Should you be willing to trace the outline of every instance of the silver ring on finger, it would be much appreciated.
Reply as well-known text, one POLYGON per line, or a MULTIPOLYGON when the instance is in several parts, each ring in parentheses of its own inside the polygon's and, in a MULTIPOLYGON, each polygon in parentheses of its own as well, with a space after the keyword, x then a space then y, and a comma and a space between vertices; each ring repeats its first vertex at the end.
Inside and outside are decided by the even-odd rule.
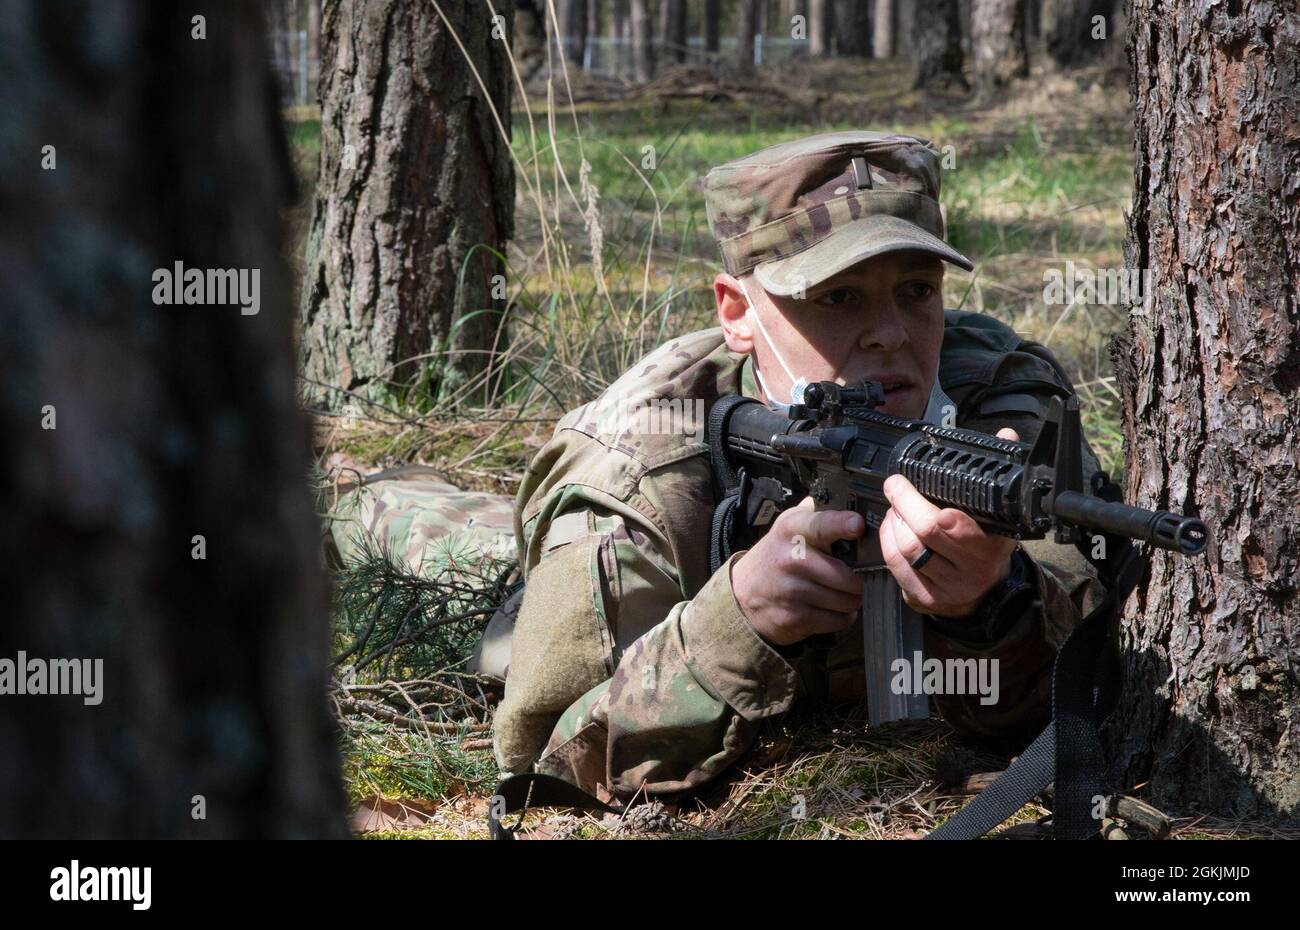
POLYGON ((922 550, 909 564, 914 571, 920 571, 934 555, 934 551, 929 546, 923 546, 922 550))

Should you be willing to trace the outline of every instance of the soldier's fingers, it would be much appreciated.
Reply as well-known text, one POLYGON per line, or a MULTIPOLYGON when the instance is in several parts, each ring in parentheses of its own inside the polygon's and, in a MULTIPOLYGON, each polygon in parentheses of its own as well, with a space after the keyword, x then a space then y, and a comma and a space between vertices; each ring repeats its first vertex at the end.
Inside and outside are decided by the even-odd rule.
MULTIPOLYGON (((973 518, 961 511, 951 508, 940 509, 924 497, 904 477, 895 475, 886 480, 884 490, 898 519, 921 544, 953 560, 958 560, 970 544, 984 539, 985 535, 973 518)), ((900 536, 900 544, 907 541, 906 537, 900 536)))
POLYGON ((1015 442, 1019 442, 1020 438, 1016 430, 1009 427, 1005 427, 998 430, 997 437, 1015 442))
POLYGON ((882 533, 888 533, 896 550, 912 571, 919 573, 932 580, 944 582, 959 574, 957 566, 937 548, 931 548, 931 556, 918 568, 911 568, 912 564, 920 558, 927 547, 898 516, 892 507, 887 513, 882 528, 882 533))
POLYGON ((787 593, 790 605, 795 609, 813 608, 838 613, 845 613, 858 610, 861 603, 861 595, 856 595, 810 582, 804 581, 791 586, 787 593))
POLYGON ((893 531, 902 521, 887 521, 882 524, 880 534, 881 550, 887 566, 897 582, 905 602, 914 609, 924 613, 933 613, 942 601, 937 584, 911 568, 907 561, 901 554, 893 531))
POLYGON ((814 635, 838 632, 846 629, 854 623, 858 616, 860 610, 856 609, 843 613, 817 609, 813 609, 804 614, 804 621, 810 628, 809 635, 814 635))
POLYGON ((859 514, 849 511, 812 511, 810 502, 806 499, 799 506, 789 511, 782 528, 783 532, 803 537, 807 544, 822 551, 828 551, 835 541, 857 539, 865 529, 865 523, 859 514))
POLYGON ((862 592, 862 579, 851 571, 844 563, 830 555, 811 549, 805 552, 804 557, 797 564, 798 573, 812 582, 824 587, 855 596, 860 597, 862 592))

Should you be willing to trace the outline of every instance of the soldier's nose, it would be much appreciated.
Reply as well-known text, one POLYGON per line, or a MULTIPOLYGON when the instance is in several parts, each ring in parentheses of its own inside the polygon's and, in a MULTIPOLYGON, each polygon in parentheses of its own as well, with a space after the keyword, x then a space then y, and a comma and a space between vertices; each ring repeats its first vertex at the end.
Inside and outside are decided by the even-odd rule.
POLYGON ((907 331, 900 318, 896 309, 891 307, 873 318, 869 325, 863 330, 858 341, 859 347, 865 350, 881 350, 890 352, 899 350, 907 341, 907 331))

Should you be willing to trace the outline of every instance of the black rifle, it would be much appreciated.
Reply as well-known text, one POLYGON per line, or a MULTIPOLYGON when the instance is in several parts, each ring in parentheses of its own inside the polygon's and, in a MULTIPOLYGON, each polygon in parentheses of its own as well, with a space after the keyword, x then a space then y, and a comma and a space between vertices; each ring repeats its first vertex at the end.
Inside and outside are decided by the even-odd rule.
MULTIPOLYGON (((933 504, 967 512, 985 531, 1020 539, 1040 539, 1053 530, 1056 542, 1081 544, 1097 533, 1111 537, 1106 543, 1136 540, 1189 555, 1200 553, 1208 542, 1205 524, 1193 517, 1132 507, 1097 495, 1110 486, 1104 473, 1090 476, 1093 494, 1085 493, 1081 459, 1082 437, 1077 397, 1054 398, 1035 442, 1028 444, 875 411, 885 401, 881 385, 867 381, 849 387, 821 381, 806 388, 805 403, 791 407, 787 418, 742 395, 723 398, 711 409, 709 426, 714 466, 727 493, 714 516, 712 548, 714 570, 732 550, 751 543, 767 529, 780 511, 811 494, 817 509, 851 510, 863 515, 868 530, 857 544, 839 543, 831 551, 860 573, 883 580, 885 572, 877 531, 890 506, 882 487, 889 475, 902 474, 933 504)), ((921 649, 921 619, 902 605, 877 615, 899 617, 896 624, 864 623, 869 722, 929 716, 924 695, 897 695, 888 687, 896 658, 909 659, 921 649)))

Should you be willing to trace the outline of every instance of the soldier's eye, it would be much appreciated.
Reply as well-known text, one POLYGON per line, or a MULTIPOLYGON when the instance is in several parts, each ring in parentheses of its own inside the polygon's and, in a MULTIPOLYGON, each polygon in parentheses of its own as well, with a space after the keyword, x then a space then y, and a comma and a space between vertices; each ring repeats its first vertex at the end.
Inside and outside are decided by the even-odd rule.
POLYGON ((816 302, 825 306, 842 306, 852 301, 855 297, 855 292, 850 288, 835 288, 817 297, 816 302))
POLYGON ((906 296, 914 300, 926 300, 938 292, 932 284, 922 281, 915 281, 904 284, 904 291, 906 296))

